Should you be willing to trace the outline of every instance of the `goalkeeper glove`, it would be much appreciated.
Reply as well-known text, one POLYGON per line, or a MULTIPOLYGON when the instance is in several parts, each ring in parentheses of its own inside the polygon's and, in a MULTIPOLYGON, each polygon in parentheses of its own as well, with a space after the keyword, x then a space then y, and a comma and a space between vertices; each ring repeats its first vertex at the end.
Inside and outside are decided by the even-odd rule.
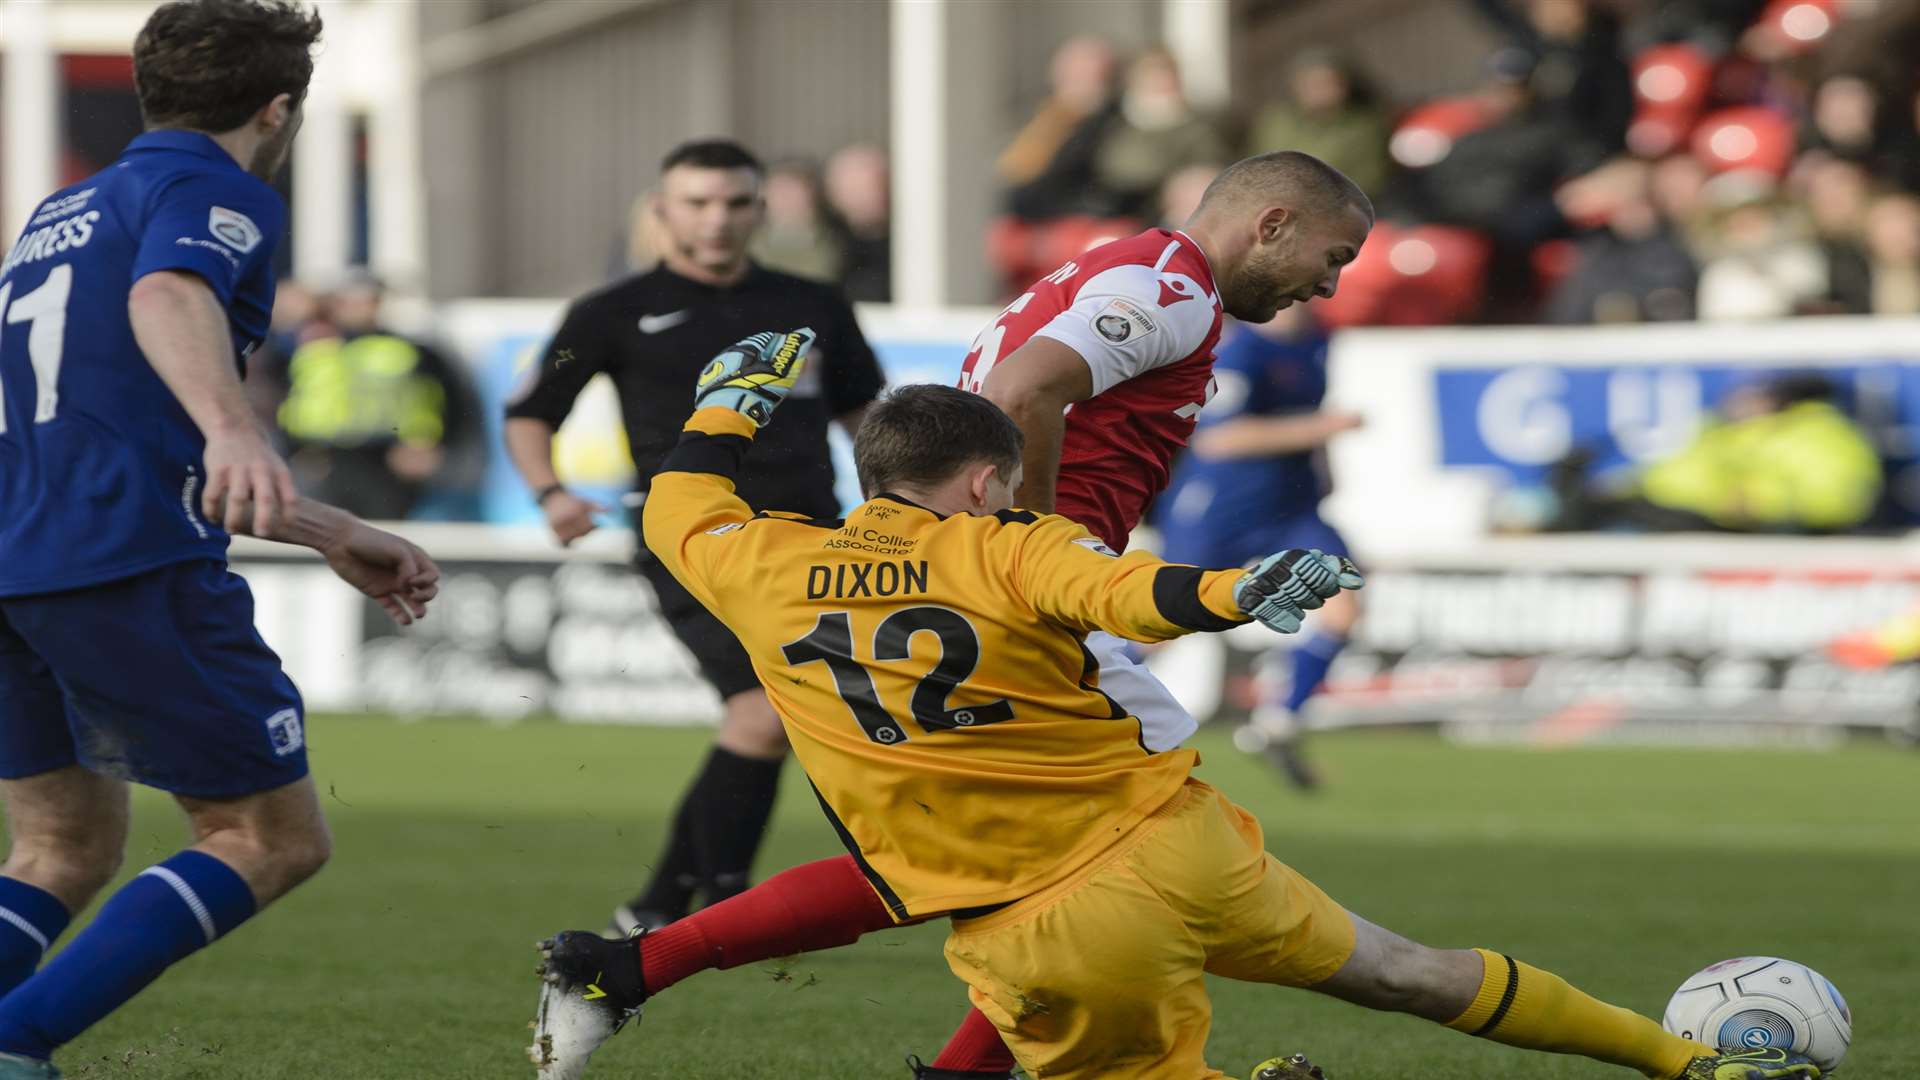
POLYGON ((767 331, 741 340, 714 357, 701 373, 696 388, 695 409, 718 406, 740 412, 757 426, 766 426, 776 408, 792 390, 816 335, 809 327, 782 334, 767 331))
POLYGON ((1293 633, 1300 629, 1306 611, 1318 608, 1343 589, 1359 589, 1365 584, 1356 567, 1345 558, 1320 552, 1294 549, 1267 556, 1252 567, 1234 586, 1233 596, 1241 611, 1279 633, 1293 633))

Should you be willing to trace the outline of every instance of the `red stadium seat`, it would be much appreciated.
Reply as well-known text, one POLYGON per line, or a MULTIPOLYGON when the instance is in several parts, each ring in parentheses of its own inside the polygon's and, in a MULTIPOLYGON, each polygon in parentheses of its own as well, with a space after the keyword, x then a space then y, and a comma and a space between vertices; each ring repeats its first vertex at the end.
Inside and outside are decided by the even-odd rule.
POLYGON ((1643 50, 1634 60, 1632 66, 1635 100, 1642 109, 1653 108, 1697 113, 1705 106, 1712 79, 1713 62, 1704 51, 1691 44, 1658 44, 1643 50))
POLYGON ((1661 157, 1684 145, 1708 99, 1713 80, 1714 62, 1699 48, 1686 44, 1663 44, 1644 49, 1635 59, 1632 66, 1636 113, 1627 135, 1628 148, 1640 158, 1661 157))
POLYGON ((1407 168, 1426 168, 1445 158, 1458 137, 1487 126, 1495 118, 1492 108, 1485 102, 1473 96, 1440 99, 1422 104, 1409 111, 1397 126, 1390 140, 1389 151, 1395 161, 1407 168))
POLYGON ((1692 142, 1694 154, 1715 173, 1742 170, 1761 171, 1777 177, 1784 176, 1793 158, 1795 139, 1790 121, 1774 110, 1758 106, 1737 106, 1714 111, 1707 115, 1695 129, 1692 142))
POLYGON ((1000 271, 1006 295, 1010 297, 1089 248, 1137 233, 1143 226, 1127 219, 1107 219, 1079 216, 1041 222, 1030 222, 1004 215, 992 222, 987 232, 986 245, 989 262, 1000 271))
POLYGON ((1754 23, 1751 33, 1764 36, 1769 51, 1783 55, 1797 55, 1806 53, 1829 35, 1840 17, 1839 6, 1834 0, 1773 0, 1754 23))
POLYGON ((1316 303, 1315 310, 1325 325, 1333 328, 1366 325, 1403 326, 1444 325, 1468 320, 1480 307, 1491 244, 1486 238, 1468 229, 1437 225, 1401 226, 1382 221, 1375 228, 1357 259, 1343 271, 1339 290, 1333 298, 1316 303))

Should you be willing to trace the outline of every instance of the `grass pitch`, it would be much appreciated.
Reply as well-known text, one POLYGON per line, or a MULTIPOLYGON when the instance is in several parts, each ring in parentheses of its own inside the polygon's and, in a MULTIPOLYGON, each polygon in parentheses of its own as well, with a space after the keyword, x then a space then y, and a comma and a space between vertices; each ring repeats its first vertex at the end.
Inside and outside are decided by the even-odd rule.
MULTIPOLYGON (((1460 749, 1420 735, 1356 734, 1322 737, 1314 747, 1332 782, 1324 795, 1303 798, 1208 733, 1201 774, 1264 819, 1270 847, 1358 913, 1431 943, 1493 946, 1559 972, 1588 990, 1656 1017, 1672 987, 1706 962, 1743 954, 1780 954, 1814 965, 1841 986, 1857 1015, 1846 1080, 1912 1080, 1920 1069, 1920 755, 1874 743, 1827 753, 1460 749)), ((460 1080, 532 1076, 521 1055, 535 994, 535 938, 562 927, 598 927, 656 852, 676 796, 707 746, 705 732, 314 717, 315 773, 336 832, 336 859, 318 878, 214 948, 193 957, 60 1056, 69 1077, 460 1080)), ((902 1080, 905 1052, 931 1057, 964 1011, 964 994, 941 960, 939 925, 873 935, 848 950, 699 976, 663 995, 596 1059, 593 1075, 610 1078, 793 1078, 902 1080)), ((1622 1070, 1488 1045, 1406 1018, 1376 1015, 1300 992, 1216 981, 1212 1063, 1233 1074, 1270 1055, 1304 1049, 1340 1080, 1470 1080, 1628 1077, 1622 1070)), ((761 872, 840 851, 800 777, 789 771, 761 872)), ((178 849, 184 831, 162 799, 139 802, 129 873, 178 849)))

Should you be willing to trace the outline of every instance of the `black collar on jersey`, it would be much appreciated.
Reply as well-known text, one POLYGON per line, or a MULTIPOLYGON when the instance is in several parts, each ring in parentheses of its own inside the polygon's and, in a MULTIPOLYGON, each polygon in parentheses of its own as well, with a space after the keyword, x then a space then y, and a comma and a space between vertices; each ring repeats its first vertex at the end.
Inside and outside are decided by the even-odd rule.
POLYGON ((866 501, 870 502, 884 500, 893 502, 928 513, 941 520, 946 519, 949 515, 940 513, 897 494, 889 492, 882 492, 876 494, 866 501))
POLYGON ((127 151, 150 149, 182 152, 217 161, 222 161, 238 170, 244 171, 237 160, 209 136, 200 132, 181 129, 157 129, 140 134, 127 145, 127 151))
MULTIPOLYGON (((1013 508, 995 512, 992 516, 1005 524, 1019 524, 1032 525, 1040 519, 1040 515, 1030 511, 1013 508)), ((877 494, 867 501, 887 500, 928 513, 940 520, 945 520, 952 515, 940 513, 904 497, 890 492, 883 492, 877 494)))

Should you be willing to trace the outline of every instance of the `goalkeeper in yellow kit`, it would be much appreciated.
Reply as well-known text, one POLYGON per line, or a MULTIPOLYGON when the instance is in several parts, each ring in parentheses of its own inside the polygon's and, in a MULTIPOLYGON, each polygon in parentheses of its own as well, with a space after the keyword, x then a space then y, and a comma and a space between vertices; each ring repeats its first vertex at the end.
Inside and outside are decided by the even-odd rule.
MULTIPOLYGON (((1581 1054, 1675 1080, 1818 1079, 1819 1068, 1781 1050, 1718 1054, 1497 951, 1428 949, 1356 917, 1264 850, 1259 823, 1191 773, 1199 758, 1190 748, 1150 754, 1139 742, 1139 723, 1100 691, 1082 637, 1097 628, 1147 643, 1257 620, 1286 633, 1336 591, 1361 585, 1350 564, 1313 552, 1278 552, 1247 572, 1172 565, 1141 551, 1119 557, 1074 521, 1010 508, 1020 481, 1021 432, 987 399, 942 386, 907 386, 875 405, 855 439, 855 460, 867 500, 840 522, 753 511, 733 494, 732 479, 754 435, 792 386, 812 334, 758 335, 721 354, 703 373, 685 434, 654 480, 642 518, 647 546, 744 644, 828 815, 877 893, 901 921, 950 914, 947 961, 1032 1077, 1220 1077, 1202 1058, 1211 1017, 1204 974, 1313 989, 1370 1007, 1403 1011, 1518 1047, 1581 1054)), ((576 931, 549 942, 547 972, 560 1008, 592 1009, 621 1021, 638 1009, 631 949, 576 931)), ((1265 1076, 1307 1075, 1284 1062, 1269 1062, 1265 1076)))

